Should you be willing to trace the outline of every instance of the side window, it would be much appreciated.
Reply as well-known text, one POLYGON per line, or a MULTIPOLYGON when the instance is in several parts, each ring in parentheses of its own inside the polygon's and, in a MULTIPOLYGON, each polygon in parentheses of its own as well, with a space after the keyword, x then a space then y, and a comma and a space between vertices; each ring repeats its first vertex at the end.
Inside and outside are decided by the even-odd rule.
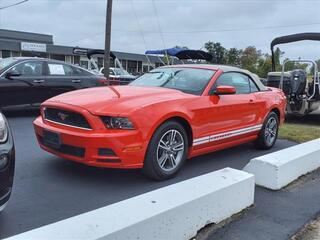
POLYGON ((251 92, 250 88, 249 77, 243 74, 234 72, 229 72, 231 73, 225 73, 220 76, 217 80, 215 84, 215 87, 220 86, 232 86, 236 88, 236 94, 247 94, 251 92))
POLYGON ((253 80, 249 78, 250 84, 250 88, 252 93, 260 91, 259 90, 257 86, 253 80))
POLYGON ((11 69, 11 70, 16 72, 20 74, 22 76, 28 77, 37 76, 42 76, 43 74, 43 62, 39 61, 30 61, 26 62, 19 64, 11 69))
POLYGON ((79 76, 88 76, 91 74, 86 71, 82 69, 77 67, 71 66, 73 70, 74 75, 79 76))
POLYGON ((65 76, 66 74, 65 69, 63 65, 58 63, 48 63, 49 75, 54 76, 65 76))
POLYGON ((63 65, 63 66, 65 73, 66 76, 71 76, 75 75, 74 71, 72 66, 64 64, 63 65))
POLYGON ((77 69, 70 65, 57 63, 48 63, 49 73, 50 75, 57 76, 69 76, 80 75, 74 70, 77 69))

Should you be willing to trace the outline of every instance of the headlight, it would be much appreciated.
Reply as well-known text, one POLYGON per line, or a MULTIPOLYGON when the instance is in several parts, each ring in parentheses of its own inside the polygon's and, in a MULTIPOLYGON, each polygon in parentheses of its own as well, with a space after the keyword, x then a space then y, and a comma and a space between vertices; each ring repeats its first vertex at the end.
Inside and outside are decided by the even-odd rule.
POLYGON ((0 143, 2 143, 6 142, 8 135, 8 129, 3 115, 2 114, 1 112, 0 115, 0 143))
POLYGON ((103 122, 104 122, 105 126, 109 129, 134 129, 134 125, 133 124, 128 118, 122 117, 101 117, 103 122))

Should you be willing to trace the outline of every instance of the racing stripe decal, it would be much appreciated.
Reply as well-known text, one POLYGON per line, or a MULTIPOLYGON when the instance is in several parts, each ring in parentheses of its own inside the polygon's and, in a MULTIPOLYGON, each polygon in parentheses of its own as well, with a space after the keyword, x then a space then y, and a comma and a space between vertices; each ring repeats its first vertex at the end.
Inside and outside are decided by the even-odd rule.
POLYGON ((193 147, 194 146, 210 142, 212 142, 228 138, 241 135, 244 134, 260 130, 262 128, 262 124, 258 125, 256 125, 254 126, 236 130, 221 133, 209 136, 203 137, 196 139, 194 139, 193 143, 193 147))

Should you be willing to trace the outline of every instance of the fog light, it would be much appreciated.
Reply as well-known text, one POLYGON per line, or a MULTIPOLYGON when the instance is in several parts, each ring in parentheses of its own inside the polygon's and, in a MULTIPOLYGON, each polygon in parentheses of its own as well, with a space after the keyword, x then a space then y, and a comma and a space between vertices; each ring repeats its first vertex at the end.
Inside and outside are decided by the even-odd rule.
POLYGON ((6 167, 8 163, 8 156, 5 154, 1 155, 0 156, 0 169, 2 169, 6 167))

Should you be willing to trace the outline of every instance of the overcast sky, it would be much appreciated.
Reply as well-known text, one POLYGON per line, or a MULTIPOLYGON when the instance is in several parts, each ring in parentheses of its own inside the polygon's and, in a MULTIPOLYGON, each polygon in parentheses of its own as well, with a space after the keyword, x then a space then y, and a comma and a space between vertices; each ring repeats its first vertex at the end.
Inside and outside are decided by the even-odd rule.
MULTIPOLYGON (((201 49, 206 41, 220 42, 227 48, 233 47, 242 48, 253 45, 262 50, 269 53, 269 45, 272 39, 278 36, 302 32, 320 32, 320 0, 113 0, 112 30, 112 50, 123 51, 137 53, 142 53, 147 49, 159 49, 171 47, 177 45, 197 49, 201 49)), ((49 34, 53 34, 55 44, 73 46, 100 48, 104 47, 105 10, 106 0, 30 0, 26 3, 10 8, 0 10, 0 28, 49 34)), ((281 50, 286 52, 286 57, 296 58, 300 57, 316 59, 320 59, 320 43, 305 41, 303 42, 281 46, 281 50)), ((21 1, 22 0, 0 0, 0 7, 21 1)))

